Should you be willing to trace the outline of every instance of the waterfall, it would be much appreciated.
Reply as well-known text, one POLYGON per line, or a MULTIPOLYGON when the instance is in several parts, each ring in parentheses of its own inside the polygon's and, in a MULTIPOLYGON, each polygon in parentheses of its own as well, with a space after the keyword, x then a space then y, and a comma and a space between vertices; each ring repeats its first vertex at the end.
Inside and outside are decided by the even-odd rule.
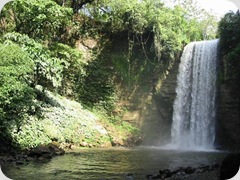
POLYGON ((177 84, 176 91, 177 95, 173 107, 173 119, 171 131, 172 144, 175 148, 182 149, 214 149, 215 129, 215 120, 216 110, 215 102, 216 96, 217 60, 218 44, 219 40, 217 38, 216 40, 193 42, 186 46, 182 55, 177 78, 177 84))

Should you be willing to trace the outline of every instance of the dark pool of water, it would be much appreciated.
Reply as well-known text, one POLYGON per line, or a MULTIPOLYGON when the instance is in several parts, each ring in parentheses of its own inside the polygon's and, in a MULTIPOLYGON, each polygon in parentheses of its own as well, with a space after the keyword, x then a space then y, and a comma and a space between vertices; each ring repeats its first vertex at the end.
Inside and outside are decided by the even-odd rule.
POLYGON ((205 164, 221 163, 226 155, 227 154, 215 151, 209 152, 198 152, 165 150, 158 148, 150 148, 143 147, 141 148, 136 148, 130 149, 122 148, 100 149, 89 149, 68 153, 63 156, 59 156, 47 161, 39 161, 31 162, 26 165, 14 167, 2 167, 2 170, 7 177, 16 180, 70 180, 74 179, 85 180, 102 180, 119 179, 124 180, 133 179, 137 180, 146 179, 146 174, 157 174, 160 169, 176 169, 180 167, 188 167, 186 166, 196 167, 205 164), (128 174, 133 174, 132 176, 128 176, 128 174))

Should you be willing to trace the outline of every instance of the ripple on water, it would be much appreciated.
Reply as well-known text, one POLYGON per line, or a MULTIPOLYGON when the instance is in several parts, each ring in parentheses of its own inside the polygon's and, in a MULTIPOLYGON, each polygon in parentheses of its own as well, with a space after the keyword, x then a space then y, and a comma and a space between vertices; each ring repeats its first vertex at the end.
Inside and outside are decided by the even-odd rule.
POLYGON ((133 178, 138 180, 145 179, 147 174, 156 174, 161 169, 175 169, 181 167, 188 167, 186 166, 196 167, 205 164, 221 163, 226 154, 226 153, 211 151, 212 152, 184 151, 170 150, 157 147, 142 147, 140 148, 127 149, 121 148, 80 150, 79 152, 68 153, 62 156, 56 157, 46 162, 31 162, 27 165, 15 167, 3 167, 3 172, 10 178, 15 180, 30 179, 38 180, 67 179, 79 179, 83 180, 106 179, 126 179, 133 178), (132 174, 131 177, 127 175, 132 174))

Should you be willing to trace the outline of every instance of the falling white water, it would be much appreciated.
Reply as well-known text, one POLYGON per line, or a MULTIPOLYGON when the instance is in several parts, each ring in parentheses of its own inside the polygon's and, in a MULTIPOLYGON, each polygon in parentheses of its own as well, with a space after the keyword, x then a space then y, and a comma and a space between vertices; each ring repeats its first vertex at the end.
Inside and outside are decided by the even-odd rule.
POLYGON ((216 89, 217 53, 219 39, 209 41, 193 42, 187 45, 184 50, 179 68, 179 73, 177 79, 176 97, 173 108, 173 119, 171 132, 172 142, 171 144, 176 148, 180 149, 201 150, 212 149, 214 148, 215 130, 215 109, 216 89))

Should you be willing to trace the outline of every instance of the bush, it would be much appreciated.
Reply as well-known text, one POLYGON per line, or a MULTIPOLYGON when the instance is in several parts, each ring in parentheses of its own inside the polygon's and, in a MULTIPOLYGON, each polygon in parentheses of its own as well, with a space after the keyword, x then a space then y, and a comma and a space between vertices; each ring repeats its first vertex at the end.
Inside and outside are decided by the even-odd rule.
POLYGON ((10 128, 14 125, 17 125, 18 131, 20 127, 22 122, 27 112, 29 112, 33 104, 32 101, 34 97, 34 92, 32 88, 28 84, 28 80, 31 75, 33 71, 33 64, 31 60, 26 53, 23 52, 19 46, 14 44, 10 45, 6 45, 0 44, 0 130, 6 129, 6 127, 10 128))
POLYGON ((225 78, 228 79, 240 79, 240 51, 240 28, 239 30, 240 22, 240 15, 239 11, 235 13, 231 12, 229 14, 228 12, 220 22, 219 25, 218 33, 220 37, 220 43, 222 56, 224 57, 225 65, 225 78))
POLYGON ((96 105, 98 106, 102 106, 104 109, 109 110, 114 107, 114 93, 113 82, 111 78, 111 74, 110 70, 107 66, 105 60, 100 58, 100 59, 95 60, 90 63, 86 66, 86 76, 84 76, 83 81, 83 85, 79 87, 79 98, 82 103, 90 107, 92 107, 96 105))

